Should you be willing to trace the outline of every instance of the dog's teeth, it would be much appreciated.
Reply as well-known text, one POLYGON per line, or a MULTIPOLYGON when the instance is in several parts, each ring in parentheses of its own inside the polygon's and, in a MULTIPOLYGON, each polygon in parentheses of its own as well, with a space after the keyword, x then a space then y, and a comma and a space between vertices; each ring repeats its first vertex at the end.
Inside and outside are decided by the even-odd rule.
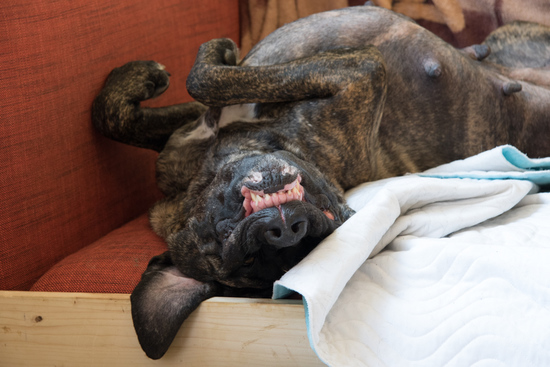
POLYGON ((245 214, 245 216, 252 215, 250 214, 255 213, 263 209, 265 209, 265 205, 261 205, 261 203, 260 202, 250 201, 250 205, 249 203, 250 209, 247 209, 247 211, 245 214))
POLYGON ((246 211, 246 216, 263 209, 281 205, 296 200, 303 201, 304 193, 304 188, 300 185, 301 177, 298 176, 297 182, 291 184, 285 185, 286 190, 282 190, 271 194, 259 194, 255 193, 250 190, 243 188, 241 192, 245 198, 243 205, 246 211))
POLYGON ((266 204, 265 201, 261 200, 260 201, 259 200, 257 204, 259 209, 259 210, 264 209, 266 208, 266 204))

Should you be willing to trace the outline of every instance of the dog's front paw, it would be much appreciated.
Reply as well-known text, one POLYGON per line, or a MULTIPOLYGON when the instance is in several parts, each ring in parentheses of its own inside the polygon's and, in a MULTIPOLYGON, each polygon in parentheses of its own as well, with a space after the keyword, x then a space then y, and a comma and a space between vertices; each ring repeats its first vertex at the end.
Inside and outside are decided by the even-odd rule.
POLYGON ((166 71, 164 66, 154 61, 133 61, 113 70, 109 75, 106 82, 106 87, 113 93, 121 94, 121 97, 125 97, 134 100, 141 101, 156 97, 163 93, 169 87, 169 78, 170 74, 166 71))
POLYGON ((228 41, 230 42, 224 46, 226 46, 225 50, 223 54, 223 61, 225 65, 234 66, 236 66, 239 60, 239 50, 236 44, 231 40, 228 41))
POLYGON ((198 60, 204 61, 208 64, 224 65, 229 66, 236 66, 239 60, 239 50, 235 42, 227 38, 212 39, 200 46, 198 60))

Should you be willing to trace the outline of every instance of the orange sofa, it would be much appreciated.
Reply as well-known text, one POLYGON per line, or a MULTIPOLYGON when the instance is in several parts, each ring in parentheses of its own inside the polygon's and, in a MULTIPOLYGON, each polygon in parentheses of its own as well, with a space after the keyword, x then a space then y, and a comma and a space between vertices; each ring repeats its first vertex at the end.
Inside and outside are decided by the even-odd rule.
POLYGON ((227 37, 237 40, 239 36, 238 1, 218 0, 114 1, 25 1, 5 0, 0 5, 0 60, 2 80, 0 84, 0 153, 2 170, 0 188, 1 215, 0 268, 0 289, 11 290, 130 292, 150 257, 163 251, 164 244, 149 232, 145 217, 147 210, 160 195, 156 188, 154 170, 155 153, 122 145, 104 138, 93 129, 90 120, 91 103, 111 69, 131 60, 153 59, 165 64, 172 74, 172 87, 155 104, 167 105, 191 100, 185 89, 185 81, 200 44, 214 37, 227 37), (43 278, 57 268, 57 277, 43 278))
MULTIPOLYGON (((147 210, 160 196, 155 184, 154 164, 157 153, 123 145, 103 137, 92 128, 90 117, 91 104, 110 70, 131 60, 152 59, 164 64, 172 75, 169 91, 148 106, 167 105, 191 100, 185 89, 185 81, 200 44, 218 36, 239 40, 239 0, 123 0, 119 1, 97 0, 3 0, 0 4, 0 301, 0 366, 79 365, 147 365, 151 363, 140 349, 131 323, 129 296, 150 258, 165 251, 167 245, 149 229, 147 210)), ((186 323, 162 363, 169 364, 237 366, 245 359, 258 365, 279 365, 292 359, 300 365, 317 365, 318 361, 308 346, 302 304, 295 301, 239 300, 217 298, 204 303, 186 323)))

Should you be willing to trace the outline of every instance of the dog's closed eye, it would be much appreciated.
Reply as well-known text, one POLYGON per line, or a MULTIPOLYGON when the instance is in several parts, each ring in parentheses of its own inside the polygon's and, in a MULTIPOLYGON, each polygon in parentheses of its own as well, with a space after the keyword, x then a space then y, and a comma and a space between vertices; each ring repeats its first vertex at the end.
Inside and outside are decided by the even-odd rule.
POLYGON ((252 256, 248 258, 244 260, 244 261, 243 265, 248 266, 252 265, 255 260, 256 259, 252 256))

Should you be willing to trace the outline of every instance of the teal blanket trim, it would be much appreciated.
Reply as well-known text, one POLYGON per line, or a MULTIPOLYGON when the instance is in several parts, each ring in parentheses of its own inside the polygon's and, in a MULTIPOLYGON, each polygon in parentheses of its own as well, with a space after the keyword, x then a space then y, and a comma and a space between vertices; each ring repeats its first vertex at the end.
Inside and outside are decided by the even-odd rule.
MULTIPOLYGON (((511 165, 513 169, 504 172, 500 169, 494 170, 490 164, 486 166, 476 164, 481 155, 475 156, 462 161, 463 165, 471 161, 472 167, 472 171, 464 171, 458 170, 454 172, 449 172, 445 170, 438 172, 438 168, 430 170, 425 173, 419 174, 419 176, 437 178, 462 178, 500 180, 507 179, 528 180, 538 185, 550 185, 550 158, 542 158, 534 159, 530 158, 513 146, 503 146, 482 154, 485 162, 490 152, 493 156, 494 162, 499 161, 500 164, 507 164, 511 165)), ((441 167, 451 167, 452 163, 441 167)))

